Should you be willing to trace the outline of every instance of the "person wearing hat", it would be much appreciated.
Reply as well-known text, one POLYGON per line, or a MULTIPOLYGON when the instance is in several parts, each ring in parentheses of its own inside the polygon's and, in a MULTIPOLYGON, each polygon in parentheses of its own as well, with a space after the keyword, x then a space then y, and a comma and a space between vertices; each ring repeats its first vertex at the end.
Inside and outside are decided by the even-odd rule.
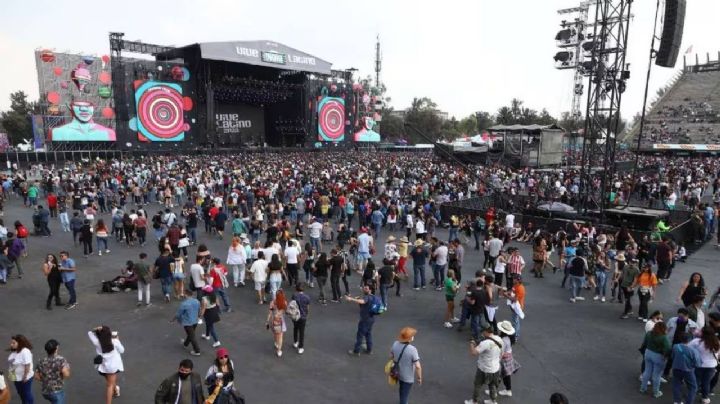
MULTIPOLYGON (((516 331, 509 321, 501 321, 497 326, 499 335, 503 342, 503 351, 501 355, 501 371, 502 379, 505 389, 498 391, 498 395, 512 397, 512 390, 511 377, 519 368, 518 363, 514 360, 512 346, 515 342, 516 338, 515 335, 516 331)), ((485 392, 489 395, 489 390, 485 392)))
POLYGON ((488 393, 491 399, 483 401, 486 404, 497 404, 498 389, 501 378, 501 356, 504 349, 504 344, 501 338, 493 334, 493 326, 487 325, 482 331, 483 340, 478 344, 474 339, 470 343, 470 354, 478 357, 477 362, 477 367, 474 382, 474 386, 472 399, 465 400, 464 404, 477 404, 483 390, 483 386, 487 384, 489 388, 488 393))
POLYGON ((223 347, 216 350, 216 357, 206 373, 205 378, 207 384, 212 387, 208 388, 210 394, 207 401, 214 396, 218 401, 213 400, 212 402, 238 402, 238 400, 232 400, 231 397, 235 398, 239 396, 234 385, 234 363, 230 358, 228 349, 223 347), (223 397, 220 399, 217 397, 223 397))
POLYGON ((413 259, 413 274, 414 272, 413 286, 414 290, 420 290, 420 288, 425 289, 426 287, 425 270, 426 262, 429 256, 429 252, 425 245, 423 239, 419 239, 414 242, 414 246, 410 254, 413 259))
POLYGON ((620 276, 621 280, 620 285, 625 301, 625 307, 621 319, 627 319, 632 313, 632 296, 634 295, 634 291, 637 285, 637 278, 640 273, 638 266, 638 259, 634 256, 627 265, 625 265, 620 276))
MULTIPOLYGON (((620 286, 622 280, 621 275, 626 262, 626 257, 624 252, 617 252, 613 258, 609 253, 611 261, 615 261, 615 267, 613 272, 611 290, 612 301, 616 301, 619 303, 623 303, 623 297, 622 290, 620 286)), ((610 250, 611 253, 616 250, 610 250)))
POLYGON ((205 395, 203 389, 203 382, 201 377, 198 373, 193 371, 194 363, 189 359, 185 359, 180 362, 178 371, 165 379, 156 390, 154 404, 174 404, 179 403, 204 404, 205 400, 205 395))
POLYGON ((411 344, 414 340, 417 330, 411 327, 404 327, 401 330, 397 340, 393 343, 390 353, 390 358, 397 366, 400 404, 407 404, 410 392, 415 380, 421 385, 423 380, 422 375, 422 368, 417 348, 411 344))

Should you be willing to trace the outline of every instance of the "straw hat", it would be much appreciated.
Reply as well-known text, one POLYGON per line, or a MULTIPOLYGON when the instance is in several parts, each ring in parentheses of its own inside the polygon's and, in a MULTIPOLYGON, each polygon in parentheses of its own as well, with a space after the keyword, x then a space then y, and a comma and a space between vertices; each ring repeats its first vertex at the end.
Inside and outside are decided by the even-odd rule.
POLYGON ((623 262, 627 259, 626 258, 624 254, 624 252, 620 252, 616 255, 615 259, 616 261, 623 262))
POLYGON ((407 243, 409 243, 409 241, 407 237, 405 236, 404 236, 400 238, 400 242, 407 243))
POLYGON ((414 246, 418 247, 424 245, 424 241, 420 239, 419 239, 414 242, 414 246))
POLYGON ((510 322, 506 320, 507 321, 502 321, 499 323, 497 325, 498 330, 503 333, 509 336, 509 335, 513 335, 515 334, 515 330, 511 323, 510 322))
POLYGON ((396 238, 392 235, 391 235, 387 238, 387 242, 392 242, 396 241, 396 238))
POLYGON ((417 331, 417 330, 411 327, 406 327, 402 328, 398 337, 398 341, 402 343, 406 343, 411 341, 412 338, 416 335, 417 331))

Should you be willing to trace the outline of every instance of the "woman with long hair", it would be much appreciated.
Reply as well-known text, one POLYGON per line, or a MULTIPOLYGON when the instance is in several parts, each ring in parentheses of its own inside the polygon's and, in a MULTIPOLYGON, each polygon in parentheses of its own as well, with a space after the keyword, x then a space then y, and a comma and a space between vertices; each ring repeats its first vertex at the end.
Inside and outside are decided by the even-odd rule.
POLYGON ((56 256, 52 254, 48 254, 46 260, 43 264, 43 272, 47 279, 49 290, 49 294, 46 301, 46 310, 52 310, 52 300, 55 299, 55 305, 60 306, 62 305, 60 298, 59 291, 62 280, 61 274, 59 268, 59 264, 56 256))
POLYGON ((98 253, 99 256, 102 256, 103 252, 110 253, 110 251, 108 248, 108 230, 105 224, 103 219, 98 219, 98 220, 95 226, 95 231, 98 253))
POLYGON ((662 396, 662 392, 660 392, 660 381, 666 361, 666 357, 670 354, 671 348, 671 344, 667 334, 667 325, 663 322, 657 322, 650 332, 646 333, 643 345, 645 348, 644 358, 645 364, 645 369, 641 378, 640 393, 646 393, 649 382, 652 382, 654 398, 658 398, 662 396))
POLYGON ((9 377, 14 383, 17 392, 21 400, 22 404, 34 404, 34 399, 32 389, 32 383, 34 374, 33 365, 32 344, 24 335, 18 334, 11 337, 9 348, 10 354, 8 358, 9 370, 9 377))
POLYGON ((98 373, 104 377, 106 381, 105 404, 111 404, 114 397, 120 397, 120 388, 117 384, 117 378, 119 373, 124 371, 123 361, 121 355, 124 351, 124 347, 120 341, 116 332, 112 332, 108 326, 99 326, 88 332, 88 336, 95 347, 97 355, 95 359, 95 362, 98 373))
POLYGON ((707 295, 707 291, 705 287, 705 283, 701 274, 697 272, 693 272, 689 277, 688 281, 684 282, 680 289, 677 299, 678 303, 682 302, 683 306, 687 307, 687 306, 691 305, 696 296, 703 296, 707 295))
POLYGON ((558 252, 558 263, 557 268, 564 270, 566 265, 565 260, 565 249, 568 245, 567 234, 563 231, 559 231, 557 234, 556 248, 558 252))
POLYGON ((304 247, 303 254, 303 269, 305 273, 305 283, 309 285, 312 289, 314 286, 314 279, 313 268, 316 257, 316 252, 312 247, 311 243, 307 242, 304 247))
POLYGON ((711 326, 704 326, 701 331, 700 336, 689 343, 689 346, 697 350, 700 355, 701 363, 695 370, 697 382, 703 403, 710 403, 709 395, 711 391, 710 382, 718 365, 718 354, 720 350, 720 342, 714 330, 711 326))
POLYGON ((185 290, 184 285, 184 280, 186 276, 185 269, 185 262, 184 258, 180 255, 180 251, 173 251, 172 255, 174 259, 174 266, 172 267, 173 285, 174 295, 176 299, 183 299, 185 290))
POLYGON ((270 303, 269 311, 266 323, 266 328, 272 332, 277 356, 281 358, 282 354, 283 336, 286 330, 286 326, 284 318, 284 314, 287 307, 287 301, 285 297, 284 291, 281 289, 277 291, 274 300, 270 303))
POLYGON ((610 269, 608 258, 606 253, 599 247, 593 250, 595 268, 590 269, 594 271, 596 280, 595 293, 594 300, 604 302, 606 301, 607 283, 608 273, 610 269))
POLYGON ((658 282, 656 275, 652 273, 652 267, 650 263, 645 263, 642 268, 640 273, 637 277, 637 285, 639 286, 638 293, 640 303, 638 313, 638 320, 648 322, 648 305, 655 293, 658 282))
POLYGON ((217 296, 214 292, 212 285, 207 285, 202 289, 203 293, 201 300, 200 316, 204 319, 206 327, 206 332, 200 336, 207 341, 212 337, 214 341, 213 347, 217 347, 221 345, 215 329, 215 324, 220 321, 220 309, 217 303, 217 296))
POLYGON ((280 288, 283 280, 286 276, 283 267, 282 263, 278 254, 272 254, 271 260, 268 265, 268 278, 270 285, 270 291, 273 299, 280 288))
POLYGON ((319 297, 318 301, 324 305, 328 302, 325 297, 324 289, 328 278, 328 269, 330 265, 325 252, 321 252, 317 260, 313 266, 313 274, 318 283, 319 293, 319 297))
POLYGON ((234 386, 234 363, 229 357, 229 353, 227 349, 223 347, 216 350, 216 358, 206 373, 205 377, 208 388, 211 395, 216 391, 214 403, 233 403, 240 401, 236 398, 240 396, 234 386), (219 379, 222 380, 221 389, 217 388, 219 379))

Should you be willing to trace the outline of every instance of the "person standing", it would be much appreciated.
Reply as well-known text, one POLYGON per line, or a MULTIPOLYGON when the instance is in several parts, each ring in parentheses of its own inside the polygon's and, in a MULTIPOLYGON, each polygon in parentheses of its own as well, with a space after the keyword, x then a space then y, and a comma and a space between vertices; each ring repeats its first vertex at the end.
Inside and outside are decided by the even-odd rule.
POLYGON ((498 389, 501 379, 501 366, 500 362, 503 349, 503 341, 499 337, 494 335, 492 326, 486 326, 482 332, 483 339, 478 345, 473 339, 470 343, 470 350, 471 354, 478 357, 477 362, 477 368, 474 383, 474 389, 472 399, 465 400, 465 404, 477 404, 485 384, 489 386, 489 392, 490 400, 484 400, 485 404, 497 404, 498 389))
POLYGON ((288 278, 289 285, 297 284, 299 281, 298 271, 299 265, 299 257, 301 253, 296 240, 290 240, 287 246, 284 251, 284 255, 286 259, 286 271, 288 278))
POLYGON ((325 306, 327 302, 325 295, 325 285, 327 281, 328 275, 328 268, 330 265, 325 252, 321 252, 317 260, 313 265, 313 269, 312 269, 314 277, 317 281, 318 284, 319 294, 318 302, 325 306))
POLYGON ((67 360, 63 357, 59 355, 59 343, 53 339, 49 339, 44 346, 47 356, 37 364, 35 371, 35 376, 36 380, 40 381, 42 386, 42 396, 52 404, 66 404, 64 386, 65 380, 70 377, 70 366, 67 360))
POLYGON ((93 254, 93 249, 92 245, 93 239, 93 230, 90 219, 85 219, 81 228, 80 229, 80 240, 83 245, 83 255, 86 259, 88 256, 93 254))
POLYGON ((444 285, 446 302, 447 306, 444 327, 447 328, 452 328, 453 322, 459 322, 459 319, 454 317, 454 309, 455 305, 454 302, 455 296, 459 288, 459 284, 455 278, 455 272, 452 270, 448 270, 447 278, 444 285))
POLYGON ((292 297, 292 299, 297 305, 300 317, 296 320, 293 320, 293 347, 297 349, 299 354, 303 354, 304 350, 305 334, 305 329, 309 312, 310 299, 304 292, 304 284, 300 282, 296 284, 296 292, 292 297))
POLYGON ((213 266, 209 273, 208 277, 212 280, 210 282, 215 294, 219 296, 222 300, 225 312, 232 312, 226 290, 229 285, 227 278, 227 269, 221 264, 221 260, 218 258, 213 258, 213 266))
POLYGON ((634 294, 634 290, 637 285, 637 278, 640 272, 637 265, 637 258, 632 257, 627 265, 625 265, 620 276, 621 280, 620 285, 625 301, 625 307, 623 315, 619 318, 626 319, 632 314, 632 297, 634 294))
POLYGON ((718 365, 717 355, 720 350, 720 343, 714 329, 710 326, 706 326, 702 328, 700 336, 690 342, 689 347, 697 350, 700 355, 701 363, 696 367, 695 371, 697 382, 702 398, 702 404, 710 403, 711 386, 711 381, 718 365))
POLYGON ((18 334, 11 337, 9 349, 10 353, 8 359, 10 380, 14 382, 15 387, 22 404, 34 404, 34 399, 32 389, 32 384, 34 372, 33 365, 32 344, 24 335, 18 334))
POLYGON ((410 254, 413 259, 413 287, 415 291, 426 288, 425 269, 426 262, 429 255, 428 251, 423 240, 419 239, 414 242, 414 247, 410 254))
POLYGON ((62 276, 60 272, 58 260, 53 254, 48 254, 46 262, 43 265, 43 272, 47 280, 49 288, 49 293, 46 302, 46 310, 52 310, 52 301, 55 300, 55 305, 58 306, 62 305, 59 294, 59 289, 62 282, 62 276))
POLYGON ((69 253, 66 251, 60 251, 60 264, 59 269, 61 273, 62 282, 63 282, 69 294, 69 298, 68 303, 65 307, 66 310, 74 309, 77 305, 77 298, 75 289, 76 275, 76 265, 74 260, 69 257, 69 253))
POLYGON ((652 381, 653 391, 653 396, 657 398, 661 397, 660 384, 661 375, 665 366, 666 358, 670 353, 671 349, 671 345, 667 335, 667 325, 663 322, 656 323, 651 331, 646 333, 643 345, 646 347, 644 357, 645 369, 641 378, 640 392, 643 393, 647 392, 647 387, 650 381, 652 381))
POLYGON ((202 297, 202 289, 206 284, 205 271, 203 265, 205 261, 205 257, 201 256, 196 256, 196 263, 192 264, 190 268, 190 274, 191 280, 190 285, 192 289, 196 292, 198 299, 202 297))
MULTIPOLYGON (((503 342, 503 351, 501 357, 501 372, 503 384, 505 388, 502 390, 498 391, 498 395, 510 397, 512 396, 512 390, 511 377, 520 367, 513 357, 512 346, 515 342, 515 330, 509 321, 501 321, 497 326, 501 338, 503 342)), ((489 395, 489 390, 485 392, 489 395)))
POLYGON ((515 247, 512 247, 508 249, 510 256, 507 261, 505 274, 506 276, 506 285, 507 289, 513 289, 513 282, 516 277, 522 277, 522 272, 526 264, 523 257, 520 254, 519 249, 515 247))
POLYGON ((249 270, 253 277, 255 291, 256 291, 258 299, 258 304, 263 305, 265 298, 264 294, 265 284, 267 277, 268 261, 265 260, 264 254, 261 250, 257 254, 257 259, 251 266, 249 270))
POLYGON ((434 258, 435 262, 433 266, 433 273, 435 288, 437 292, 443 290, 443 284, 445 277, 445 266, 447 265, 448 255, 448 248, 445 242, 441 241, 438 246, 432 254, 433 259, 434 258))
POLYGON ((655 294, 658 282, 655 274, 652 273, 652 268, 650 263, 645 263, 640 273, 637 277, 636 285, 639 286, 638 294, 639 298, 638 320, 646 322, 648 321, 649 311, 648 306, 650 301, 655 294))
POLYGON ((124 367, 121 355, 125 351, 123 346, 118 337, 117 332, 112 332, 109 327, 103 325, 88 331, 88 336, 95 348, 97 355, 95 359, 96 368, 99 374, 105 378, 106 382, 105 403, 111 404, 114 397, 120 397, 120 388, 117 384, 117 380, 118 374, 124 371, 124 367))
POLYGON ((673 250, 670 246, 668 236, 663 236, 660 242, 657 243, 656 250, 656 255, 655 259, 658 266, 657 276, 660 284, 661 284, 668 280, 671 274, 671 269, 673 257, 673 250))
POLYGON ((133 267, 138 280, 138 301, 136 305, 139 306, 143 304, 143 295, 145 298, 145 305, 150 307, 150 285, 152 277, 146 262, 147 254, 143 252, 139 254, 139 261, 135 263, 133 267))
POLYGON ((368 230, 363 226, 360 230, 361 234, 357 237, 358 243, 358 252, 357 254, 358 258, 359 270, 364 271, 366 265, 368 260, 372 257, 372 253, 374 250, 374 242, 372 237, 368 234, 368 230))
POLYGON ((397 340, 393 344, 390 351, 390 358, 397 367, 397 379, 399 387, 399 404, 408 404, 410 391, 416 379, 419 385, 422 385, 423 378, 419 354, 417 348, 411 344, 414 340, 417 330, 410 327, 404 327, 401 330, 397 340))
POLYGON ((185 348, 192 343, 192 350, 189 355, 200 356, 200 349, 195 334, 198 323, 200 310, 200 304, 198 300, 190 294, 185 294, 178 308, 174 317, 171 322, 177 321, 181 324, 186 334, 186 338, 182 339, 181 340, 185 348))
POLYGON ((340 287, 340 278, 346 269, 345 266, 345 261, 342 256, 339 255, 337 249, 331 249, 331 257, 329 261, 330 267, 330 280, 332 293, 333 295, 332 302, 339 303, 342 295, 340 287))
POLYGON ((236 236, 232 240, 231 245, 228 250, 226 262, 233 274, 233 282, 235 287, 241 286, 245 286, 245 267, 247 259, 246 252, 244 246, 241 244, 240 237, 236 236))
POLYGON ((680 343, 674 345, 672 349, 672 380, 673 402, 677 402, 694 403, 698 385, 695 373, 696 368, 702 364, 700 355, 696 349, 688 345, 692 338, 692 335, 686 333, 681 336, 680 343), (687 396, 684 401, 682 393, 683 385, 687 387, 687 396))
POLYGON ((178 371, 165 379, 158 387, 155 393, 154 404, 205 404, 205 395, 203 389, 203 379, 199 374, 193 371, 194 365, 190 359, 184 359, 179 363, 178 371))
POLYGON ((568 272, 570 279, 571 293, 570 302, 574 303, 577 301, 582 301, 586 299, 580 295, 585 275, 589 270, 587 261, 584 257, 584 250, 581 249, 576 252, 576 257, 569 262, 568 272))
POLYGON ((502 250, 503 246, 503 241, 495 236, 494 234, 491 234, 488 243, 488 253, 489 257, 488 268, 490 269, 494 269, 497 260, 502 250))
POLYGON ((371 294, 370 286, 366 284, 362 285, 363 296, 356 298, 346 295, 345 300, 359 304, 360 318, 358 324, 355 344, 353 349, 348 351, 349 355, 359 356, 363 340, 365 340, 366 347, 365 354, 371 354, 373 345, 372 338, 372 328, 375 320, 374 316, 375 316, 371 309, 373 304, 376 304, 376 297, 371 294))

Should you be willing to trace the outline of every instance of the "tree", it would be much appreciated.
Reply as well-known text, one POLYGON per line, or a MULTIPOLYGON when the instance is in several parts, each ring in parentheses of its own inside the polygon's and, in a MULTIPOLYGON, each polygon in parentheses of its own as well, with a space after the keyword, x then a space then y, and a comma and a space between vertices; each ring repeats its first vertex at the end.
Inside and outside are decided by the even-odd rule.
POLYGON ((475 135, 478 131, 477 126, 477 120, 474 114, 466 117, 459 121, 457 128, 460 133, 466 135, 471 136, 475 135))
POLYGON ((388 113, 382 113, 381 130, 381 134, 383 138, 388 140, 395 139, 406 138, 403 119, 395 115, 391 115, 388 110, 388 113))
POLYGON ((440 138, 441 132, 442 121, 437 114, 437 104, 427 97, 414 98, 408 111, 405 117, 405 123, 410 125, 417 130, 405 130, 410 142, 415 143, 428 143, 433 142, 440 138))
POLYGON ((511 101, 510 106, 500 107, 496 116, 496 121, 498 124, 509 125, 517 124, 526 125, 538 123, 539 116, 535 110, 523 106, 523 101, 514 97, 511 101))
POLYGON ((498 109, 495 119, 496 124, 501 125, 510 125, 514 123, 514 116, 512 111, 510 107, 505 106, 498 109))
POLYGON ((480 111, 475 113, 476 123, 476 128, 479 132, 488 129, 494 125, 494 117, 488 112, 480 111))
POLYGON ((11 144, 16 145, 24 140, 33 138, 32 125, 30 121, 30 117, 36 107, 35 103, 28 102, 26 94, 22 91, 18 91, 10 94, 11 103, 10 110, 0 114, 0 123, 4 129, 8 134, 11 144))
POLYGON ((568 132, 576 132, 579 130, 584 128, 584 121, 585 120, 573 117, 570 112, 561 112, 561 118, 558 122, 558 126, 564 129, 568 132))
POLYGON ((546 109, 543 109, 540 114, 537 118, 536 122, 540 125, 552 125, 557 124, 557 119, 550 114, 546 109))

